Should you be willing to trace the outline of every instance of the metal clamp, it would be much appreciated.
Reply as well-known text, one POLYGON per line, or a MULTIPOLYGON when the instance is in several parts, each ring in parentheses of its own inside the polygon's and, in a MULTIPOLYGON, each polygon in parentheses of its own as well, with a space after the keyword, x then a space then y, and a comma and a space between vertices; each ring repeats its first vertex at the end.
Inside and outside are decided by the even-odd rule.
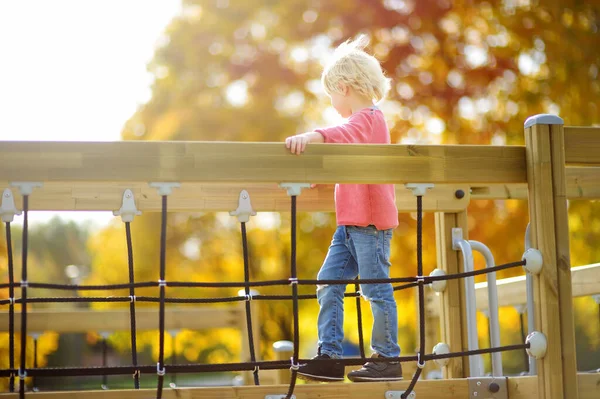
POLYGON ((287 192, 288 196, 296 196, 300 195, 302 189, 305 188, 310 188, 311 184, 307 183, 280 183, 279 186, 281 188, 287 189, 287 192))
POLYGON ((163 280, 159 279, 158 282, 158 287, 166 287, 167 285, 166 280, 163 280))
POLYGON ((28 281, 26 280, 21 280, 20 284, 21 288, 28 288, 28 281))
POLYGON ((299 363, 294 363, 294 358, 292 357, 290 358, 291 364, 290 370, 295 370, 296 372, 299 368, 300 367, 299 363))
POLYGON ((416 397, 416 393, 417 392, 413 391, 405 398, 404 395, 406 391, 387 391, 385 394, 385 398, 388 399, 404 399, 402 398, 408 399, 415 399, 416 397))
POLYGON ((20 380, 25 380, 25 379, 27 376, 27 371, 25 370, 19 369, 18 372, 18 376, 20 380))
POLYGON ((7 188, 3 191, 1 204, 0 205, 0 216, 3 222, 8 223, 13 221, 15 215, 21 215, 22 212, 17 209, 15 205, 14 198, 11 190, 7 188))
POLYGON ((468 379, 467 377, 469 389, 469 397, 487 399, 508 399, 507 378, 505 377, 473 377, 468 379))
POLYGON ((413 195, 418 196, 423 196, 426 194, 427 190, 433 188, 435 184, 425 183, 408 183, 410 184, 405 184, 405 187, 413 192, 413 195))
POLYGON ((159 376, 163 376, 167 373, 166 372, 164 365, 162 369, 160 367, 160 363, 157 363, 157 375, 159 376))
POLYGON ((294 285, 294 284, 298 285, 298 278, 289 278, 288 281, 289 281, 289 285, 294 285))
POLYGON ((33 191, 34 188, 39 188, 43 187, 43 183, 41 182, 11 182, 10 184, 11 186, 19 188, 21 195, 26 196, 26 195, 30 195, 33 191))
POLYGON ((242 223, 248 222, 251 216, 256 216, 257 214, 253 209, 251 203, 249 194, 245 189, 240 192, 238 203, 238 207, 235 211, 231 211, 228 213, 232 216, 237 216, 239 222, 242 223))
POLYGON ((112 211, 114 216, 121 216, 121 218, 124 223, 133 221, 134 217, 142 214, 142 212, 138 210, 135 204, 135 199, 132 190, 126 189, 123 194, 122 205, 120 209, 116 211, 112 211))
POLYGON ((182 185, 178 182, 153 182, 149 183, 149 187, 157 188, 158 192, 159 195, 163 196, 167 196, 171 194, 173 188, 178 188, 182 185))
POLYGON ((130 302, 135 303, 136 301, 136 296, 134 295, 130 295, 129 298, 130 298, 130 302))
POLYGON ((425 361, 421 361, 421 353, 419 352, 417 352, 417 366, 419 369, 423 369, 425 366, 425 361))

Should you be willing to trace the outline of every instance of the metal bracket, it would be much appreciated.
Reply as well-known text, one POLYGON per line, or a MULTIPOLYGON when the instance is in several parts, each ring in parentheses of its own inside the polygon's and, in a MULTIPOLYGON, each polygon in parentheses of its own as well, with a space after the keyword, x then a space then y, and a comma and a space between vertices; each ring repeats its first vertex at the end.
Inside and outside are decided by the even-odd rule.
POLYGON ((311 184, 307 183, 280 183, 279 186, 281 188, 287 189, 287 192, 288 196, 296 196, 300 195, 302 188, 310 188, 311 184))
POLYGON ((237 216, 239 222, 242 223, 248 222, 251 216, 256 216, 257 213, 253 210, 251 203, 249 194, 246 190, 242 190, 239 196, 238 207, 235 211, 231 211, 228 213, 232 216, 237 216))
POLYGON ((122 222, 132 222, 135 216, 141 215, 142 212, 137 209, 135 204, 134 193, 129 189, 125 189, 123 196, 122 205, 120 209, 116 211, 112 211, 114 216, 121 216, 122 222))
POLYGON ((458 242, 463 240, 463 235, 462 228, 452 228, 452 249, 456 251, 460 250, 460 248, 458 244, 458 242))
POLYGON ((13 221, 15 215, 21 215, 22 212, 17 209, 15 205, 14 198, 11 190, 7 188, 3 191, 1 203, 0 208, 0 216, 3 222, 8 223, 13 221))
POLYGON ((158 192, 159 195, 163 196, 167 196, 171 194, 173 188, 178 188, 182 185, 178 182, 150 182, 149 185, 150 187, 157 188, 158 192))
MULTIPOLYGON (((402 395, 407 391, 387 391, 385 394, 385 399, 402 399, 402 395)), ((408 395, 407 399, 416 399, 416 393, 417 392, 413 391, 408 395)))
POLYGON ((423 196, 426 194, 427 190, 433 188, 435 184, 425 183, 409 183, 404 185, 406 188, 412 190, 414 196, 423 196))
MULTIPOLYGON (((267 395, 266 394, 265 399, 284 399, 288 396, 287 395, 275 394, 273 395, 267 395)), ((295 395, 291 395, 290 399, 296 399, 296 397, 295 395)))
POLYGON ((507 378, 505 377, 470 377, 472 378, 467 378, 469 387, 469 398, 486 399, 508 399, 507 378))
POLYGON ((25 196, 26 195, 30 195, 33 191, 34 188, 43 187, 43 183, 41 182, 11 182, 10 185, 14 187, 18 187, 20 191, 21 195, 25 196))

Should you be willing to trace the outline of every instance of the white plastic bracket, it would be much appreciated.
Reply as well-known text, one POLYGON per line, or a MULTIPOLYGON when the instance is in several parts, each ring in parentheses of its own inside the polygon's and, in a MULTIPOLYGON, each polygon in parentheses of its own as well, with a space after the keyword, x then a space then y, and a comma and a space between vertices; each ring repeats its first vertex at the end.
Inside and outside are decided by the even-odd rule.
POLYGON ((171 194, 173 189, 174 188, 178 188, 182 185, 178 182, 152 182, 148 184, 150 187, 157 188, 158 192, 159 195, 163 196, 167 196, 171 194))
MULTIPOLYGON (((388 399, 401 399, 406 391, 387 391, 385 394, 385 398, 388 399)), ((416 399, 416 392, 412 391, 407 397, 406 399, 416 399)))
POLYGON ((452 228, 452 249, 456 251, 460 250, 459 244, 458 243, 463 240, 463 235, 462 228, 452 228))
POLYGON ((6 188, 3 192, 2 197, 0 208, 0 216, 3 222, 8 223, 13 221, 15 215, 21 215, 22 212, 17 209, 15 205, 14 198, 11 189, 6 188))
POLYGON ((507 381, 506 377, 468 377, 469 395, 470 398, 492 399, 508 399, 507 381))
POLYGON ((121 216, 122 222, 132 222, 135 216, 139 216, 143 213, 136 208, 134 194, 130 189, 126 189, 123 194, 122 205, 120 209, 116 211, 112 211, 114 216, 121 216))
MULTIPOLYGON (((271 395, 267 395, 266 394, 265 399, 284 399, 288 396, 284 394, 272 394, 271 395)), ((291 399, 296 399, 296 396, 292 394, 290 398, 291 399)))
POLYGON ((301 194, 301 190, 304 188, 310 188, 312 184, 308 183, 280 183, 279 186, 281 188, 287 189, 287 192, 288 196, 297 196, 301 194))
POLYGON ((405 187, 413 192, 413 195, 418 196, 423 196, 426 194, 427 190, 433 188, 435 184, 425 183, 408 183, 410 184, 405 184, 405 187))
POLYGON ((520 316, 526 312, 527 308, 528 307, 524 304, 518 304, 513 306, 520 316))
POLYGON ((597 295, 592 295, 592 297, 596 303, 600 305, 600 294, 595 294, 597 295))
POLYGON ((30 195, 33 191, 34 188, 40 188, 44 185, 43 184, 42 182, 11 182, 10 184, 11 186, 19 188, 21 195, 30 195))
POLYGON ((249 194, 246 190, 242 190, 239 196, 238 207, 235 211, 231 211, 228 213, 232 216, 237 216, 239 222, 242 223, 248 222, 251 216, 256 216, 257 213, 252 209, 252 207, 249 194))

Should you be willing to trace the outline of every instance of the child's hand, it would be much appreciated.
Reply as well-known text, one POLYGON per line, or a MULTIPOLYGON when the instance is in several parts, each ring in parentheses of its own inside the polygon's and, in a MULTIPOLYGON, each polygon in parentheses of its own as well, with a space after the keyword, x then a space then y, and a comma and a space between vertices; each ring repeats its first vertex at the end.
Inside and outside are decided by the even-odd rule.
POLYGON ((300 134, 286 138, 285 142, 286 144, 286 148, 290 149, 292 154, 299 154, 303 153, 305 149, 307 144, 310 143, 310 137, 305 134, 300 134))
POLYGON ((317 132, 308 132, 306 133, 300 134, 288 137, 285 141, 286 148, 290 149, 291 153, 301 155, 299 154, 303 153, 308 143, 324 143, 324 138, 322 134, 317 132))

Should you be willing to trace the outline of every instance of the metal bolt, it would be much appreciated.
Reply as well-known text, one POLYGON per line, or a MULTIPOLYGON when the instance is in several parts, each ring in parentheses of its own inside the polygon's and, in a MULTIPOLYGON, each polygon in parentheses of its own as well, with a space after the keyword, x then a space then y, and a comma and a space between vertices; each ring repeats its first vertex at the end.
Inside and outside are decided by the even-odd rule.
POLYGON ((248 197, 248 195, 244 194, 242 196, 243 199, 247 199, 248 197))
POLYGON ((7 198, 9 198, 10 197, 10 193, 8 192, 7 192, 3 195, 7 198))
POLYGON ((500 388, 498 384, 494 382, 490 383, 490 384, 488 388, 490 392, 495 393, 499 392, 500 388))
POLYGON ((481 386, 481 381, 477 381, 477 386, 481 386))
POLYGON ((475 392, 474 391, 473 396, 477 397, 475 396, 478 396, 478 392, 475 392))
POLYGON ((131 194, 127 193, 129 194, 126 194, 126 198, 131 198, 131 194))
POLYGON ((457 199, 461 199, 464 198, 465 194, 466 193, 462 190, 456 190, 455 192, 455 196, 457 199))

